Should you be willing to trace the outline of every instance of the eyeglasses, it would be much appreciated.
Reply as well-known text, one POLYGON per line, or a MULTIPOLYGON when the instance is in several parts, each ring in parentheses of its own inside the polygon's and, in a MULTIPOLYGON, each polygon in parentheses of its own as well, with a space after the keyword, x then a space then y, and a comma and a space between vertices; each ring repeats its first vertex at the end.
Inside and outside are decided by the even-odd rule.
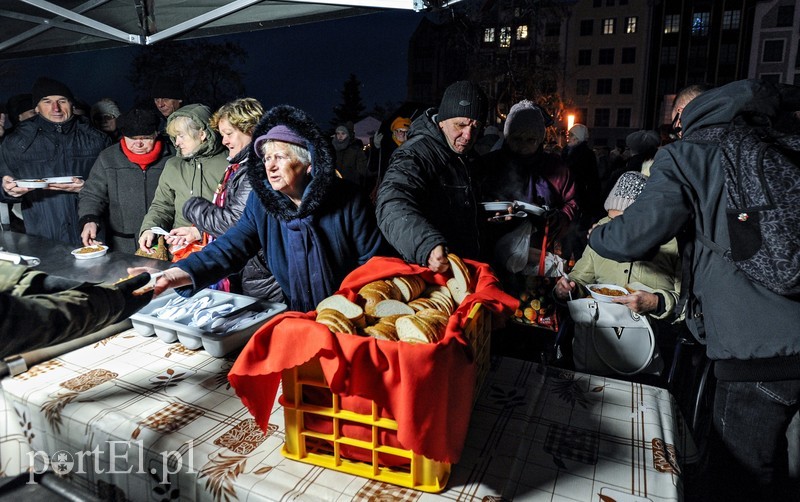
POLYGON ((681 113, 679 110, 674 117, 671 126, 671 135, 673 135, 677 137, 681 131, 680 119, 681 113))

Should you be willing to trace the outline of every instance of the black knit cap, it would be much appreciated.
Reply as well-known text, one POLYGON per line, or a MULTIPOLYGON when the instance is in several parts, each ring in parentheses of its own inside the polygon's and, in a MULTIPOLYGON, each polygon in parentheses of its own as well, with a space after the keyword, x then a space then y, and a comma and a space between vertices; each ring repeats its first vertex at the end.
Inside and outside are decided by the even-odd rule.
POLYGON ((486 96, 482 89, 475 83, 468 81, 458 81, 447 87, 442 98, 438 111, 437 121, 441 121, 456 117, 463 117, 482 122, 486 120, 488 108, 488 101, 486 96))
POLYGON ((158 130, 160 122, 160 118, 155 110, 148 108, 134 108, 117 118, 117 126, 122 135, 130 138, 138 136, 146 136, 155 134, 158 130))
POLYGON ((164 98, 182 100, 184 99, 184 95, 182 82, 176 77, 167 75, 163 75, 156 78, 151 88, 151 99, 164 98))
POLYGON ((62 96, 66 98, 71 102, 75 102, 74 96, 68 86, 61 82, 47 77, 39 77, 35 82, 32 89, 32 103, 34 107, 38 105, 39 101, 45 97, 50 96, 62 96))

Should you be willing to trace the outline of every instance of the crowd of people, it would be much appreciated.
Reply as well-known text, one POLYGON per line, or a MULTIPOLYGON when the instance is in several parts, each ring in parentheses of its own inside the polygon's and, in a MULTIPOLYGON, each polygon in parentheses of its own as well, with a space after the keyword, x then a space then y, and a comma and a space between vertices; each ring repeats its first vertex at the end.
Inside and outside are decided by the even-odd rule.
MULTIPOLYGON (((747 279, 724 257, 695 242, 698 234, 709 233, 724 247, 727 237, 718 207, 722 183, 715 146, 678 141, 666 146, 655 131, 636 131, 626 138, 627 154, 610 163, 591 150, 589 128, 577 123, 567 132, 565 148, 555 152, 546 141, 551 116, 534 101, 515 102, 502 122, 491 120, 488 96, 476 82, 458 81, 448 86, 437 106, 404 111, 384 121, 368 148, 356 138, 351 124, 342 124, 329 136, 301 109, 286 104, 265 109, 256 98, 237 98, 215 111, 200 103, 188 103, 176 82, 159 78, 152 91, 153 106, 135 107, 123 113, 111 98, 97 101, 85 119, 75 115, 76 98, 64 83, 42 76, 27 95, 14 96, 7 106, 10 127, 3 131, 0 153, 1 202, 20 204, 26 233, 78 245, 108 244, 114 251, 155 256, 158 249, 176 263, 156 280, 155 295, 173 287, 186 297, 208 286, 287 303, 291 310, 309 311, 338 288, 344 276, 376 255, 395 255, 440 274, 449 270, 448 253, 493 264, 502 280, 508 273, 495 245, 523 224, 531 247, 544 235, 578 260, 569 279, 562 277, 551 294, 561 301, 586 294, 585 286, 595 281, 626 285, 635 281, 649 287, 615 300, 658 324, 688 326, 716 365, 717 382, 711 462, 715 481, 733 487, 725 496, 770 494, 770 500, 790 500, 797 481, 790 478, 786 456, 788 423, 800 406, 800 344, 798 299, 779 295, 747 279), (543 209, 536 218, 517 219, 511 207, 494 215, 482 209, 481 202, 515 201, 543 209), (65 176, 70 180, 39 189, 21 187, 18 180, 65 176)), ((727 121, 761 96, 752 82, 740 82, 712 91, 694 85, 680 94, 674 105, 675 125, 685 131, 727 121)), ((139 268, 128 270, 134 275, 152 270, 139 268)))

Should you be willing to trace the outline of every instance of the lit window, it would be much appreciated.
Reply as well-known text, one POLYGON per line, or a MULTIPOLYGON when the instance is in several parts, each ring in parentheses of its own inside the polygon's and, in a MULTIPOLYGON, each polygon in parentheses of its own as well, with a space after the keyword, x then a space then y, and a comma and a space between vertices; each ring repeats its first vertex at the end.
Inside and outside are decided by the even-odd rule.
POLYGON ((722 28, 726 30, 734 30, 739 28, 741 15, 741 10, 732 10, 730 11, 724 11, 722 21, 722 28))
POLYGON ((608 18, 603 20, 603 34, 608 35, 615 33, 616 18, 608 18))
POLYGON ((664 27, 664 34, 674 33, 678 33, 680 25, 680 14, 670 15, 665 16, 664 27))
POLYGON ((484 34, 483 41, 486 43, 491 43, 495 41, 495 29, 493 28, 487 28, 484 30, 484 34))
POLYGON ((626 33, 628 34, 637 33, 637 23, 638 19, 637 15, 632 17, 625 17, 625 25, 626 33))
POLYGON ((512 35, 511 27, 501 27, 500 30, 499 41, 500 47, 506 48, 510 47, 512 35))
POLYGON ((526 40, 528 37, 528 26, 526 25, 522 25, 517 27, 516 34, 516 40, 526 40))
POLYGON ((697 12, 693 14, 692 23, 692 36, 707 36, 709 31, 710 19, 710 12, 697 12))

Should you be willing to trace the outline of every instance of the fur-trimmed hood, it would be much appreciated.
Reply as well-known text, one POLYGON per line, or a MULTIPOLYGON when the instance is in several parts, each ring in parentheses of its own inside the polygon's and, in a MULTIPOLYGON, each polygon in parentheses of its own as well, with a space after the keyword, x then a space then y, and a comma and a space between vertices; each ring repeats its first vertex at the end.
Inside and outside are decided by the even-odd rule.
POLYGON ((296 132, 307 140, 312 165, 311 180, 303 195, 301 205, 298 207, 285 195, 272 189, 266 175, 266 171, 260 162, 246 171, 255 192, 269 214, 279 219, 290 220, 307 216, 320 207, 327 197, 331 185, 335 176, 335 169, 330 144, 319 127, 307 113, 290 105, 279 105, 267 111, 254 129, 253 136, 254 140, 248 149, 255 160, 261 158, 255 151, 255 140, 277 125, 283 125, 296 132))

